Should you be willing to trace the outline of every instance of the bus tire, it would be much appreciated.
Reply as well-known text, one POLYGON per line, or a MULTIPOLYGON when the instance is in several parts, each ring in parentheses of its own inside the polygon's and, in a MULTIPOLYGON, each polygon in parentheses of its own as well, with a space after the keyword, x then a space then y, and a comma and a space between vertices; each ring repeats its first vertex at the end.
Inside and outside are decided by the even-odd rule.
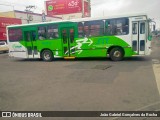
POLYGON ((123 50, 119 47, 115 47, 113 48, 112 48, 109 54, 111 60, 114 61, 121 61, 123 59, 124 55, 124 54, 123 50))
POLYGON ((46 61, 49 62, 53 60, 53 55, 52 51, 48 50, 44 50, 41 55, 41 58, 44 60, 42 61, 46 61))

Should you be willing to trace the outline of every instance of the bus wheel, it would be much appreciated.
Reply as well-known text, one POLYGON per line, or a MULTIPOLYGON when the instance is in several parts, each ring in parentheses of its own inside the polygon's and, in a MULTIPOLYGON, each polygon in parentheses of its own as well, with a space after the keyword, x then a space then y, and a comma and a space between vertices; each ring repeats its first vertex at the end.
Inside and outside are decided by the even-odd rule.
POLYGON ((121 61, 123 59, 124 55, 124 53, 122 49, 118 47, 116 47, 112 49, 109 54, 112 61, 121 61))
POLYGON ((45 61, 52 61, 53 59, 53 53, 49 50, 44 50, 41 55, 41 58, 45 61))

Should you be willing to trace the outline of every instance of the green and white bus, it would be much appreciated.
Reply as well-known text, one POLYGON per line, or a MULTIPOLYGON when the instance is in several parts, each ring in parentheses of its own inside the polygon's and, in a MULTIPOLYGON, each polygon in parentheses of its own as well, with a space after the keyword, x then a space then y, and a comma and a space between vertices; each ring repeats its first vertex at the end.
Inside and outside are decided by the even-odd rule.
POLYGON ((51 61, 56 58, 63 58, 70 59, 86 57, 105 57, 109 56, 113 61, 120 61, 125 57, 129 57, 135 55, 149 55, 151 51, 151 42, 149 20, 146 15, 133 15, 131 16, 114 17, 92 18, 84 18, 75 20, 61 21, 57 21, 40 23, 19 25, 9 26, 7 28, 7 38, 9 46, 9 56, 13 57, 26 58, 40 58, 46 61, 51 61))

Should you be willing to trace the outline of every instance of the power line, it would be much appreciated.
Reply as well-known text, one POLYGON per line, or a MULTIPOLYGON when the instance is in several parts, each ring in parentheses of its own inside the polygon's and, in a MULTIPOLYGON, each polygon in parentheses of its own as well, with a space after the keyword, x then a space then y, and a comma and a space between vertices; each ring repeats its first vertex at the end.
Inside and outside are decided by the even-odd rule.
POLYGON ((27 6, 24 4, 14 3, 6 2, 2 2, 10 5, 21 6, 27 6))
MULTIPOLYGON (((28 5, 24 4, 14 3, 4 2, 2 2, 7 4, 0 4, 2 5, 6 5, 19 6, 24 6, 25 7, 29 5, 28 3, 28 5)), ((37 6, 35 5, 38 9, 42 9, 42 7, 37 6)), ((43 8, 43 9, 44 9, 45 8, 43 8)))
POLYGON ((12 8, 14 11, 14 6, 13 5, 1 4, 0 5, 7 6, 13 7, 12 8))
POLYGON ((14 6, 13 5, 5 4, 1 4, 0 2, 0 5, 10 6, 14 6))
MULTIPOLYGON (((4 2, 3 5, 1 2, 0 5, 5 6, 11 6, 13 10, 16 10, 14 9, 18 7, 17 6, 25 7, 24 8, 24 9, 29 5, 25 5, 13 3, 4 2)), ((34 7, 39 10, 44 10, 44 8, 37 6, 34 7)), ((17 10, 18 10, 18 9, 17 8, 17 10)), ((21 10, 22 10, 22 9, 21 8, 21 10)))

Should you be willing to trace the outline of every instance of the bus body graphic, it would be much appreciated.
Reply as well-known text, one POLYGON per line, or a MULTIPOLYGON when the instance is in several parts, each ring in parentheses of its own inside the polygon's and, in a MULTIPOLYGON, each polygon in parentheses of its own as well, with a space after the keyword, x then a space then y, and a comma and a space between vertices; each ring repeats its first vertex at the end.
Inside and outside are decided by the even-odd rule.
POLYGON ((95 19, 91 18, 75 20, 50 22, 23 25, 7 26, 7 38, 9 46, 9 54, 11 57, 30 58, 41 58, 46 61, 50 61, 54 58, 62 58, 69 57, 73 58, 90 57, 105 57, 109 56, 112 60, 117 61, 121 60, 125 57, 129 57, 135 55, 149 55, 151 51, 150 48, 151 48, 150 43, 151 45, 150 34, 150 27, 148 19, 146 15, 139 15, 135 16, 116 17, 108 18, 97 18, 95 19))

